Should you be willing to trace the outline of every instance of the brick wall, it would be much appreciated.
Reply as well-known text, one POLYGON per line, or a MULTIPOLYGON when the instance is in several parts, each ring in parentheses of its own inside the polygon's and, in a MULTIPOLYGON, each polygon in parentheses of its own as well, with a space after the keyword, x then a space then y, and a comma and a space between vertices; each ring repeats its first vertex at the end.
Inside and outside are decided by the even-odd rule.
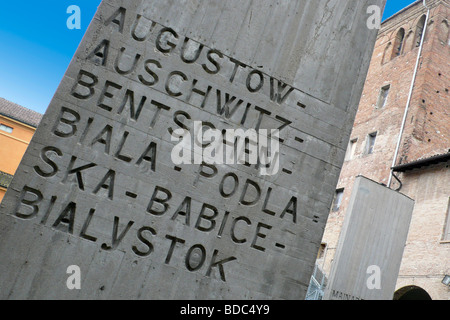
MULTIPOLYGON (((421 17, 427 12, 420 1, 418 3, 392 17, 383 23, 376 44, 360 104, 350 139, 357 142, 353 157, 348 157, 342 169, 337 188, 344 189, 342 204, 339 210, 330 214, 323 239, 327 246, 325 258, 317 261, 324 264, 325 272, 329 272, 350 196, 355 176, 360 175, 387 185, 401 127, 419 49, 416 44, 421 17), (395 40, 400 28, 404 28, 404 41, 400 55, 394 54, 395 40), (368 134, 377 133, 376 140, 372 154, 366 154, 368 134), (378 106, 381 88, 390 86, 387 101, 383 107, 378 106)), ((449 10, 450 1, 427 1, 432 8, 414 89, 396 164, 405 163, 443 153, 447 153, 450 148, 450 82, 449 35, 447 25, 444 21, 449 21, 449 10)), ((421 244, 409 247, 405 253, 398 285, 406 284, 412 278, 403 276, 409 273, 409 268, 418 268, 415 272, 422 274, 446 272, 443 268, 430 270, 425 266, 436 266, 435 261, 445 255, 449 256, 449 244, 442 244, 435 235, 442 234, 444 221, 441 216, 447 214, 443 208, 444 198, 439 205, 430 200, 417 202, 414 214, 420 217, 411 226, 408 242, 421 244), (422 234, 420 219, 430 220, 427 232, 422 234), (422 252, 421 247, 436 246, 436 250, 422 252), (435 233, 434 237, 427 237, 428 232, 435 233)), ((413 193, 424 187, 417 181, 422 180, 420 171, 413 180, 407 178, 401 191, 414 199, 420 192, 413 193)), ((448 183, 448 167, 441 169, 447 175, 432 171, 427 174, 428 186, 448 183)), ((434 299, 450 298, 448 292, 440 292, 446 287, 439 283, 442 290, 430 288, 430 294, 434 299)), ((395 188, 399 185, 394 179, 391 187, 395 188)))

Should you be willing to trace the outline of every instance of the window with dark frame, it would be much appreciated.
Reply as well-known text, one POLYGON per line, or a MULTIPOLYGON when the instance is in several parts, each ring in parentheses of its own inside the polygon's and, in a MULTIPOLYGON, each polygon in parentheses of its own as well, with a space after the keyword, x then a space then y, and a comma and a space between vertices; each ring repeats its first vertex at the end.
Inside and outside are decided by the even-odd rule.
POLYGON ((390 90, 390 83, 389 85, 383 86, 380 91, 379 97, 377 103, 377 108, 379 109, 384 108, 387 102, 390 90))
POLYGON ((324 258, 325 253, 327 246, 327 244, 325 243, 321 243, 317 257, 317 259, 321 259, 324 258))
POLYGON ((418 47, 420 46, 422 39, 423 32, 425 23, 426 17, 424 14, 419 21, 416 28, 416 42, 415 46, 418 47))
POLYGON ((0 124, 0 130, 8 133, 12 133, 13 129, 12 127, 7 126, 3 124, 0 124))
POLYGON ((369 134, 367 138, 366 153, 367 154, 373 154, 374 150, 375 143, 377 136, 377 132, 376 132, 369 134))
POLYGON ((382 62, 383 65, 391 60, 392 52, 392 44, 390 41, 386 46, 385 50, 384 51, 382 62))
POLYGON ((359 140, 355 139, 351 139, 353 140, 350 140, 346 153, 345 157, 345 161, 348 161, 353 159, 356 149, 357 141, 359 140))
POLYGON ((344 188, 336 190, 336 191, 333 203, 332 210, 333 212, 337 212, 340 209, 343 197, 344 189, 342 189, 344 188))
POLYGON ((405 31, 402 27, 397 33, 395 40, 394 47, 393 56, 392 54, 392 59, 402 54, 403 44, 405 36, 405 31))

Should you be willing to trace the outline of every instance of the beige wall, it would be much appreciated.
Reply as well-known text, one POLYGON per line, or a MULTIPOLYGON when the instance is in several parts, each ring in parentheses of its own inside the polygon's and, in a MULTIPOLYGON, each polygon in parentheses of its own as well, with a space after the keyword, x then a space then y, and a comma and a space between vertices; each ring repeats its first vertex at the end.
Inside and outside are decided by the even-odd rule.
MULTIPOLYGON (((0 130, 0 171, 13 175, 19 165, 22 158, 35 131, 35 128, 22 123, 0 115, 0 124, 13 128, 13 131, 10 133, 0 130)), ((6 191, 4 188, 0 188, 0 203, 6 191)))
POLYGON ((444 275, 450 273, 450 241, 442 241, 447 220, 450 192, 450 170, 447 163, 435 166, 412 171, 399 176, 404 185, 401 192, 415 199, 415 204, 409 233, 400 270, 400 276, 397 283, 397 289, 410 285, 416 285, 428 292, 432 299, 450 299, 450 289, 441 283, 444 275))

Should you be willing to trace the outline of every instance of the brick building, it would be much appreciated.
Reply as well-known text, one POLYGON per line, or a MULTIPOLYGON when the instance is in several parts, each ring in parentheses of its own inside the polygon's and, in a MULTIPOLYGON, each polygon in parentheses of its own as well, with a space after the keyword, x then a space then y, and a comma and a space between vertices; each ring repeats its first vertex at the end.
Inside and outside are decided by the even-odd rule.
POLYGON ((43 115, 6 100, 0 97, 0 203, 22 158, 43 115))
POLYGON ((450 288, 442 283, 444 276, 450 274, 450 219, 449 215, 450 179, 449 161, 450 157, 450 37, 449 27, 450 0, 428 0, 429 15, 427 20, 427 10, 422 1, 417 1, 388 19, 383 24, 378 36, 372 60, 337 189, 335 198, 328 221, 317 263, 324 268, 325 273, 329 273, 350 197, 355 176, 361 175, 397 190, 415 200, 414 210, 396 288, 395 299, 421 298, 450 299, 450 288), (422 48, 421 40, 425 32, 422 48))

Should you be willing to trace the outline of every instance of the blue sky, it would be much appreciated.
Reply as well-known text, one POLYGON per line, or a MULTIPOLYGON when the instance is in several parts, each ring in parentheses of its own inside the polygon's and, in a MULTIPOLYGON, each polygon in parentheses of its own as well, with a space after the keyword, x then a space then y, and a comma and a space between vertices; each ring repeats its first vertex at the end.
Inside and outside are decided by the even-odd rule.
MULTIPOLYGON (((19 2, 13 1, 3 1, 0 10, 0 96, 37 112, 44 113, 54 94, 90 22, 94 15, 101 0, 53 0, 39 1, 23 0, 19 2), (69 5, 77 5, 81 10, 81 29, 67 29, 66 22, 70 15, 66 12, 69 5)), ((413 0, 388 0, 383 19, 387 18, 415 1, 413 0)))

